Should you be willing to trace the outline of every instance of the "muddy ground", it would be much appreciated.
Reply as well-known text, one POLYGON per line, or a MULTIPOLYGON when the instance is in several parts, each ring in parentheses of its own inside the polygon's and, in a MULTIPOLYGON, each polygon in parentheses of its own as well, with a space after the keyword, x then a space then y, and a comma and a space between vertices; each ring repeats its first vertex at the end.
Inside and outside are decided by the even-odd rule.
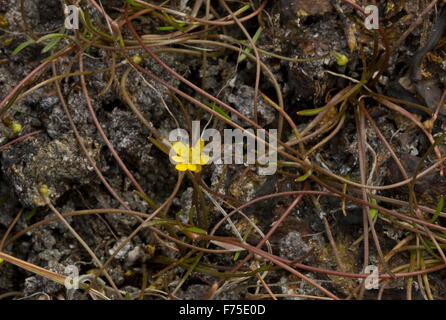
MULTIPOLYGON (((3 250, 10 255, 51 271, 63 274, 67 265, 76 265, 82 275, 95 273, 98 266, 63 224, 56 220, 41 225, 10 241, 16 233, 55 215, 43 202, 38 187, 48 185, 51 203, 62 213, 95 208, 123 208, 102 183, 80 148, 54 86, 49 84, 16 101, 0 121, 0 239, 20 213, 3 250), (6 148, 1 147, 17 138, 38 131, 33 135, 6 148), (20 133, 13 133, 11 123, 21 124, 20 133)), ((261 54, 262 61, 269 67, 282 91, 285 110, 302 130, 313 118, 297 116, 297 111, 324 106, 329 98, 353 82, 336 74, 361 80, 361 51, 369 58, 373 55, 373 32, 359 27, 359 22, 354 26, 355 49, 349 48, 351 22, 361 18, 352 7, 337 1, 282 0, 268 2, 261 20, 270 27, 255 43, 258 47, 282 56, 298 58, 326 57, 308 62, 289 61, 261 54), (345 54, 350 60, 342 67, 330 53, 334 51, 345 54)), ((362 273, 364 247, 361 241, 363 216, 362 206, 338 197, 304 197, 270 238, 273 253, 288 260, 319 268, 354 273, 362 273), (329 226, 343 264, 339 267, 327 234, 326 222, 329 226)), ((178 172, 166 156, 148 139, 152 134, 135 116, 124 101, 117 82, 101 95, 109 80, 109 73, 97 73, 86 77, 92 104, 102 127, 114 148, 147 195, 159 205, 170 196, 175 187, 178 172)), ((186 254, 170 240, 162 240, 147 228, 135 236, 112 260, 107 270, 118 288, 132 298, 141 297, 141 286, 147 287, 145 299, 177 298, 184 299, 200 299, 208 296, 212 284, 222 278, 196 269, 181 283, 188 269, 177 265, 160 277, 153 276, 168 264, 186 254)), ((26 0, 22 15, 19 0, 0 0, 1 31, 0 60, 0 99, 4 97, 50 53, 41 53, 44 44, 33 44, 14 56, 12 51, 29 38, 26 27, 39 37, 59 30, 65 19, 59 0, 26 0)), ((209 57, 203 70, 203 56, 162 51, 157 55, 178 73, 248 117, 253 118, 251 105, 254 96, 256 64, 248 59, 240 62, 238 53, 228 50, 216 57, 209 57)), ((131 210, 146 213, 154 212, 151 206, 135 192, 135 187, 121 169, 94 125, 87 107, 78 75, 61 82, 62 91, 79 133, 102 174, 131 210)), ((306 188, 322 191, 328 190, 313 181, 299 182, 295 178, 305 173, 300 169, 289 167, 271 176, 261 176, 256 169, 240 165, 209 165, 199 174, 212 190, 244 203, 261 196, 306 188)), ((409 172, 414 173, 419 159, 429 151, 430 142, 417 126, 397 113, 365 96, 366 108, 409 172)), ((101 261, 106 261, 118 246, 140 224, 137 219, 127 214, 111 213, 66 217, 68 221, 101 261)), ((360 181, 357 134, 353 106, 349 106, 343 126, 329 142, 312 154, 311 159, 321 167, 354 181, 360 181)), ((172 111, 184 128, 187 120, 180 111, 177 102, 163 85, 152 80, 149 87, 138 73, 131 71, 128 89, 132 99, 146 118, 165 136, 177 126, 164 104, 172 111)), ((90 297, 79 291, 71 294, 61 285, 4 261, 0 266, 0 295, 10 293, 14 299, 86 299, 90 297)), ((392 85, 404 74, 418 49, 428 42, 438 11, 432 10, 391 56, 383 75, 370 89, 381 94, 403 98, 392 85)), ((390 1, 380 4, 383 11, 393 8, 382 22, 390 43, 394 43, 427 5, 427 1, 406 0, 403 4, 390 1)), ((375 171, 370 183, 376 186, 399 182, 402 178, 388 151, 371 128, 367 128, 367 141, 375 156, 375 171)), ((296 198, 287 196, 269 199, 250 206, 243 211, 266 233, 296 198)), ((272 269, 265 279, 274 294, 320 296, 321 292, 284 270, 272 269)), ((244 299, 267 293, 255 277, 227 279, 212 299, 244 299)), ((446 180, 437 170, 419 180, 414 187, 420 205, 436 208, 439 197, 446 192, 446 180)), ((446 77, 444 37, 423 62, 423 77, 436 80, 437 89, 443 90, 446 77)), ((300 270, 308 277, 342 298, 350 297, 360 281, 326 274, 300 270)), ((186 214, 197 200, 192 181, 185 179, 172 203, 167 218, 189 221, 186 214)), ((413 233, 382 216, 375 225, 385 255, 399 242, 413 233)), ((160 78, 203 102, 209 102, 168 72, 153 59, 145 59, 141 65, 160 78)), ((110 54, 101 48, 90 48, 84 59, 85 70, 97 70, 110 67, 110 54)), ((259 124, 267 129, 278 128, 278 113, 263 99, 258 99, 259 124)), ((396 279, 386 283, 382 299, 405 299, 407 294, 406 280, 396 279)), ((205 255, 202 266, 225 266, 220 272, 227 272, 236 264, 233 254, 205 255)), ((433 298, 446 298, 445 272, 440 270, 428 275, 433 298)), ((145 17, 134 21, 140 34, 160 33, 161 19, 145 17)), ((203 128, 210 115, 182 99, 191 120, 200 120, 203 128)), ((408 190, 404 188, 377 191, 378 195, 408 202, 408 190)), ((102 1, 106 11, 113 17, 120 16, 124 1, 102 1)), ((206 198, 209 208, 209 231, 222 217, 221 211, 206 198)), ((262 76, 259 89, 268 96, 275 97, 275 88, 267 76, 262 76)), ((168 7, 189 13, 194 1, 169 1, 168 7)), ((389 261, 392 268, 409 263, 410 253, 402 252, 389 261)), ((446 128, 442 112, 432 128, 432 136, 437 139, 446 128)), ((223 28, 225 35, 238 39, 246 39, 237 24, 223 28)), ((46 68, 27 88, 52 77, 51 68, 46 68)), ((259 19, 255 18, 243 23, 252 36, 259 27, 259 19)), ((379 256, 371 239, 369 262, 373 265, 379 265, 379 256)), ((412 299, 427 298, 414 281, 412 299)), ((382 203, 386 208, 407 214, 408 207, 382 203)), ((76 59, 74 52, 60 61, 65 68, 76 59)), ((379 290, 365 290, 363 297, 376 300, 379 290)), ((246 241, 254 246, 262 237, 253 232, 246 241)), ((222 16, 225 12, 219 1, 211 1, 214 9, 222 16)), ((292 138, 294 132, 286 124, 283 135, 285 141, 292 138)), ((230 228, 221 227, 216 235, 234 236, 230 228)), ((245 266, 244 272, 265 262, 260 258, 245 266)), ((235 215, 235 224, 246 231, 246 221, 235 215)), ((425 168, 437 159, 432 151, 425 159, 425 168)), ((100 20, 97 10, 85 4, 94 19, 100 20)), ((221 130, 225 125, 213 119, 210 125, 221 130)), ((232 115, 234 121, 247 129, 251 126, 232 115)), ((235 10, 244 3, 228 1, 235 10)), ((446 144, 439 143, 440 153, 446 154, 446 144)), ((123 68, 116 68, 117 79, 122 78, 123 68)), ((320 141, 319 137, 308 142, 309 148, 320 141)), ((124 37, 133 38, 128 30, 123 30, 124 37)), ((80 70, 74 62, 71 73, 80 70)), ((141 48, 131 53, 143 55, 141 48)), ((428 119, 421 113, 420 122, 428 119)), ((382 43, 376 50, 383 52, 382 43)), ((202 8, 197 16, 205 15, 202 8)))

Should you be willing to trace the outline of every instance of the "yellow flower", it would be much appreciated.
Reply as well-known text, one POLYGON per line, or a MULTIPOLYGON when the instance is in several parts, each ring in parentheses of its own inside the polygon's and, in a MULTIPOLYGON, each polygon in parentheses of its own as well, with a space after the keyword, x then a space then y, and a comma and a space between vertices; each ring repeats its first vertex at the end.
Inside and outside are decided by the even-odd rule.
POLYGON ((10 127, 14 135, 15 133, 16 135, 21 133, 22 131, 22 125, 17 123, 12 123, 10 127))
POLYGON ((200 139, 192 148, 180 142, 173 142, 173 149, 177 155, 172 156, 172 160, 177 163, 175 168, 180 171, 184 171, 189 170, 195 172, 200 172, 202 166, 208 163, 210 159, 207 155, 202 152, 204 145, 204 140, 200 139))
POLYGON ((345 55, 341 53, 334 51, 333 50, 333 54, 337 61, 337 64, 340 66, 345 66, 349 61, 348 57, 345 55))

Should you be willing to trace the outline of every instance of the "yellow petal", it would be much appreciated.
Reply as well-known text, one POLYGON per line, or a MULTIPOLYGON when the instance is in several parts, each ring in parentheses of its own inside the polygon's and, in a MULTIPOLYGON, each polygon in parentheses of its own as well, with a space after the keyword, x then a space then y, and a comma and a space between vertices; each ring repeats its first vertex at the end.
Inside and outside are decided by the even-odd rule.
POLYGON ((172 156, 172 160, 178 163, 183 163, 187 162, 187 159, 181 156, 172 156))
POLYGON ((193 150, 191 153, 190 163, 195 164, 200 164, 201 155, 197 150, 193 150))
POLYGON ((173 150, 177 153, 179 153, 181 150, 182 143, 180 142, 174 142, 172 145, 173 150))
POLYGON ((178 164, 174 167, 179 171, 184 171, 188 170, 188 166, 190 165, 186 164, 178 164))
POLYGON ((174 142, 172 146, 175 152, 179 155, 183 155, 187 154, 188 150, 188 146, 187 146, 180 142, 174 142))
POLYGON ((189 170, 195 172, 200 172, 201 170, 201 166, 199 165, 193 164, 189 164, 188 167, 189 170))
POLYGON ((201 154, 200 161, 200 165, 204 165, 208 163, 210 159, 210 157, 209 156, 205 154, 201 154))
POLYGON ((203 148, 205 144, 205 141, 203 139, 199 139, 194 146, 193 149, 196 149, 200 151, 200 153, 203 148))

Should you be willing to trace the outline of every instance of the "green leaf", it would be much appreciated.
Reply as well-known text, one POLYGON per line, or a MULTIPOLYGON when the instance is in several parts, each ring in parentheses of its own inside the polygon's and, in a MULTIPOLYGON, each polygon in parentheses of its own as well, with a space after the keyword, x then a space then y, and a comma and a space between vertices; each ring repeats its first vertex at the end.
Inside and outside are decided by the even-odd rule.
MULTIPOLYGON (((249 225, 249 228, 243 237, 243 238, 244 243, 252 232, 254 228, 253 225, 249 225)), ((239 259, 241 250, 234 253, 234 255, 233 260, 236 261, 239 259)), ((256 224, 259 222, 256 220, 255 219, 254 224, 256 224)))
POLYGON ((42 49, 41 53, 45 53, 49 51, 55 47, 58 43, 60 40, 60 38, 56 38, 54 39, 42 49))
MULTIPOLYGON (((252 39, 253 43, 255 44, 259 38, 263 30, 262 27, 259 27, 256 32, 252 39)), ((239 58, 238 59, 237 63, 239 63, 243 61, 247 58, 246 54, 241 54, 239 58)), ((249 54, 252 50, 251 48, 246 48, 244 51, 244 52, 249 54)))
MULTIPOLYGON (((62 28, 59 34, 50 34, 55 36, 51 38, 53 39, 43 48, 42 53, 45 53, 53 49, 59 42, 63 37, 67 35, 64 34, 66 28, 62 28), (64 36, 58 36, 59 35, 64 35, 64 36)), ((42 38, 41 38, 37 41, 39 42, 42 38)))
POLYGON ((212 103, 204 103, 209 107, 210 107, 215 111, 226 118, 226 119, 231 120, 231 117, 222 109, 218 106, 212 103))
POLYGON ((43 36, 37 40, 37 43, 40 43, 46 40, 57 38, 70 38, 69 36, 63 33, 51 33, 53 34, 48 34, 44 36, 43 36))
POLYGON ((85 23, 86 26, 91 32, 106 38, 112 41, 121 40, 119 39, 114 37, 104 32, 103 32, 94 26, 91 20, 91 18, 88 12, 89 11, 85 12, 81 10, 80 9, 79 13, 85 23))
POLYGON ((300 176, 294 180, 297 182, 305 182, 303 181, 307 180, 308 177, 311 176, 312 172, 312 170, 309 170, 309 171, 304 174, 305 175, 300 176))
POLYGON ((36 43, 35 42, 34 40, 28 40, 28 41, 21 43, 12 53, 13 56, 17 55, 19 53, 24 49, 32 44, 36 43))
POLYGON ((434 223, 438 218, 444 206, 444 198, 445 197, 441 196, 437 204, 436 210, 433 216, 430 221, 430 223, 434 223))
POLYGON ((147 226, 152 226, 162 224, 172 225, 176 225, 177 223, 176 221, 167 219, 158 219, 156 220, 152 220, 144 224, 147 226))
POLYGON ((146 202, 154 209, 157 209, 158 207, 158 206, 155 201, 154 202, 151 198, 144 194, 137 191, 134 191, 135 193, 136 194, 146 202))
MULTIPOLYGON (((174 26, 164 26, 156 28, 160 31, 165 31, 178 30, 178 28, 174 26)), ((183 23, 178 24, 179 27, 184 27, 188 25, 184 23, 183 23)))
POLYGON ((204 230, 197 227, 189 227, 183 230, 186 231, 198 234, 206 234, 208 233, 204 230))
MULTIPOLYGON (((378 212, 378 210, 374 208, 370 208, 370 215, 373 221, 374 220, 376 216, 377 218, 378 212)), ((377 203, 376 199, 370 199, 370 203, 374 205, 377 205, 377 203)))
POLYGON ((128 3, 132 6, 141 8, 145 8, 147 7, 143 5, 138 3, 133 0, 127 0, 127 4, 128 3))
POLYGON ((325 107, 319 107, 321 108, 310 109, 302 110, 297 112, 298 115, 309 116, 311 116, 319 114, 325 107))
POLYGON ((176 29, 182 31, 186 30, 184 29, 186 28, 182 27, 187 25, 183 23, 178 23, 170 16, 164 12, 162 14, 166 19, 169 24, 176 29))

